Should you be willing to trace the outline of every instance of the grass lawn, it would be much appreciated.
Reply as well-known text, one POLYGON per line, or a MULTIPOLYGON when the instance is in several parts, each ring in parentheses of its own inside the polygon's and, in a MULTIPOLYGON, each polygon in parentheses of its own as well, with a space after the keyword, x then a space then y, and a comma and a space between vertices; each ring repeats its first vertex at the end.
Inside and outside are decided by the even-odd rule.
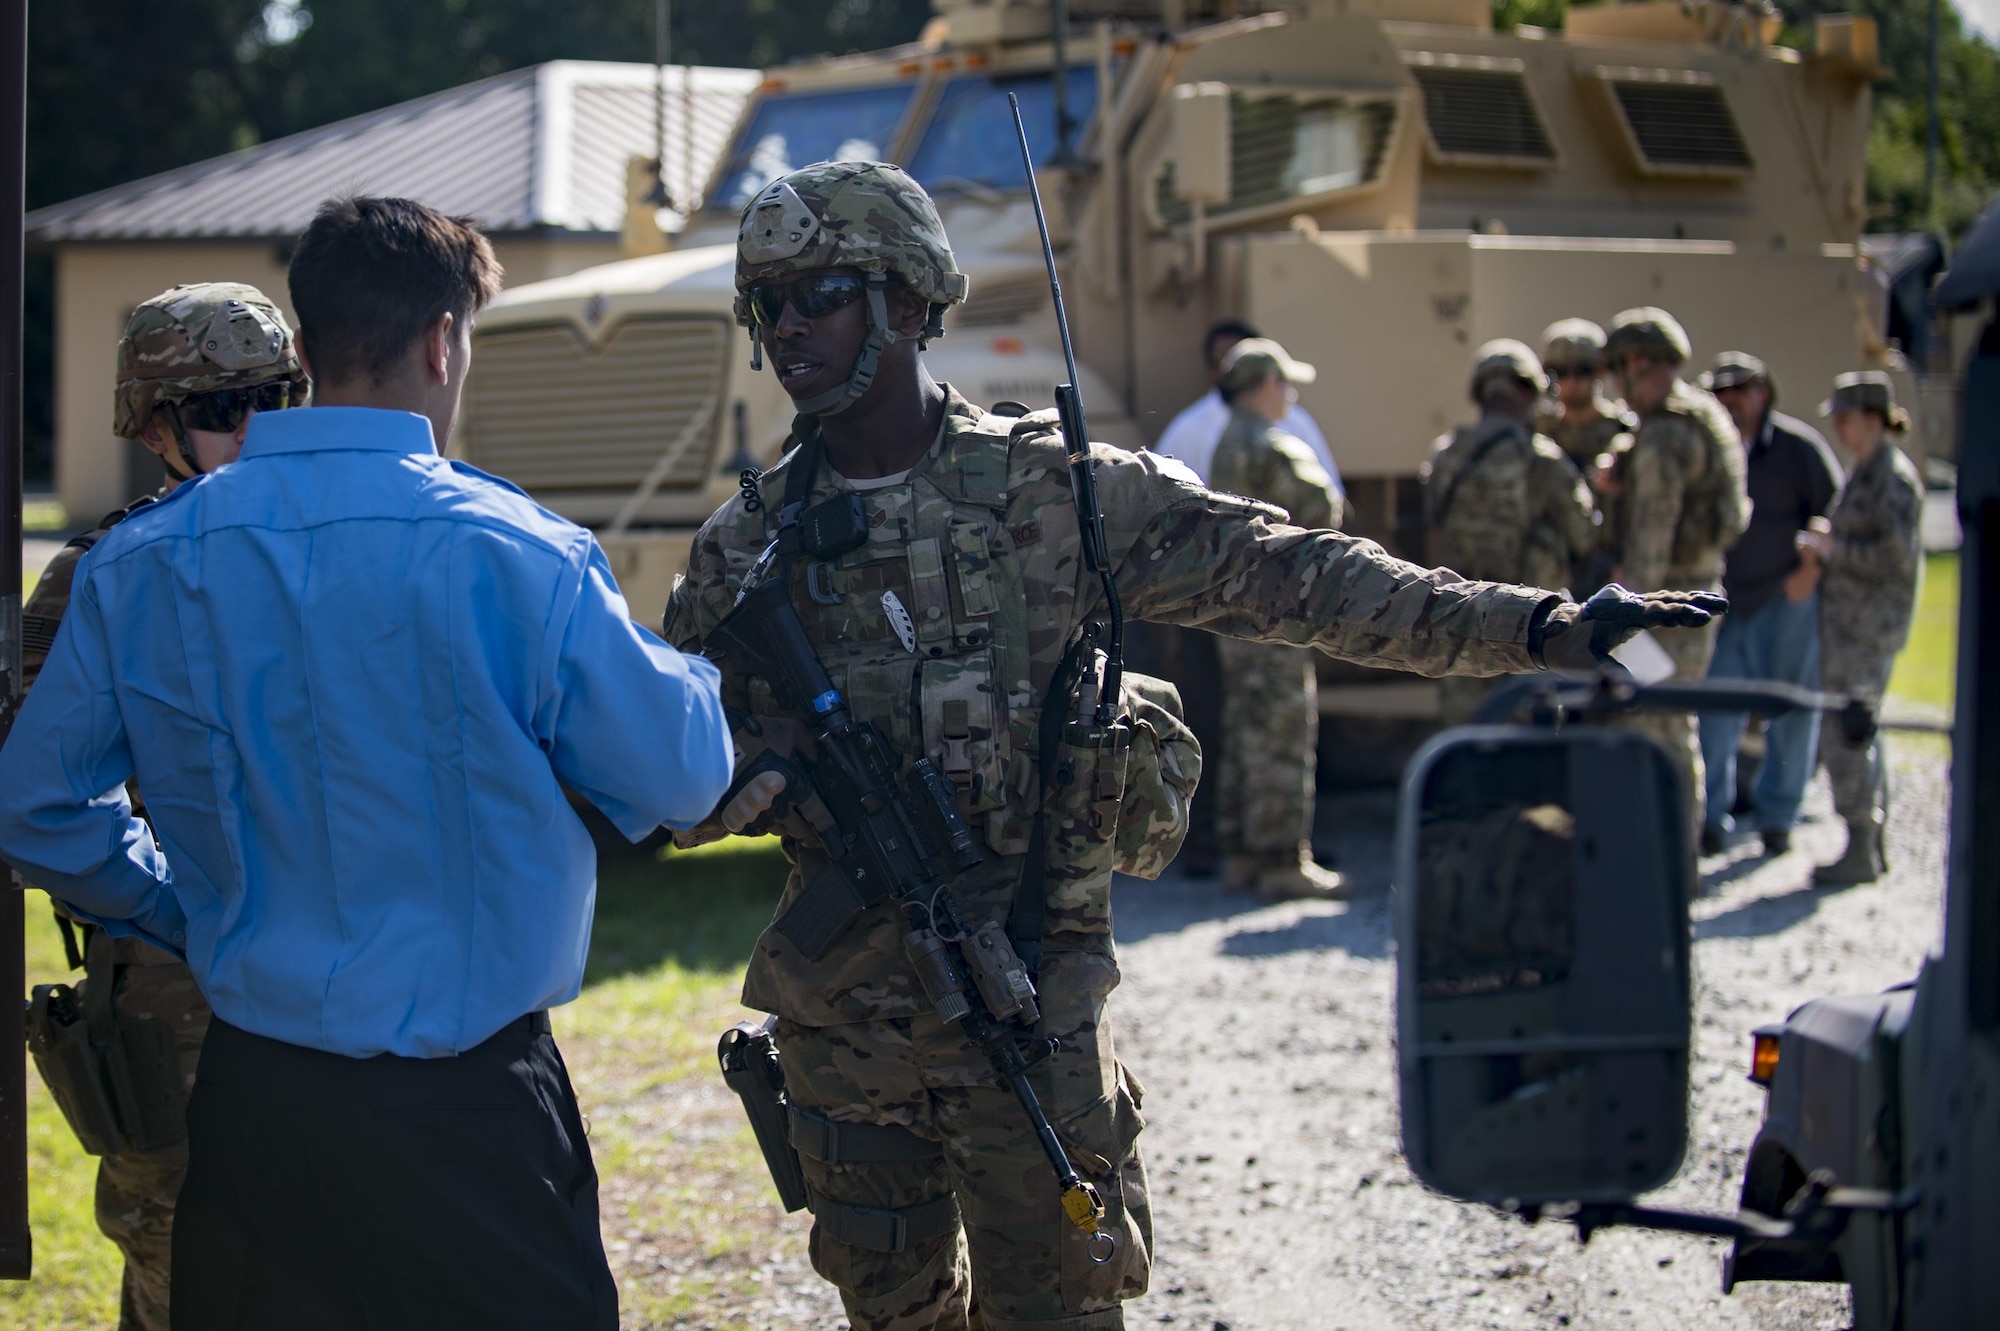
MULTIPOLYGON (((588 1123, 602 1184, 602 1229, 621 1288, 622 1324, 630 1329, 701 1324, 723 1331, 749 1324, 717 1309, 755 1306, 775 1256, 797 1266, 806 1226, 782 1214, 738 1105, 715 1071, 714 1050, 721 1031, 748 1015, 736 1002, 745 960, 775 904, 786 870, 774 840, 736 841, 684 853, 607 856, 600 869, 600 900, 583 995, 555 1013, 555 1029, 588 1123)), ((36 1276, 26 1284, 0 1284, 0 1325, 56 1331, 107 1327, 115 1324, 120 1260, 95 1227, 92 1211, 93 1168, 31 1070, 28 1121, 36 1276)), ((44 895, 25 893, 29 985, 69 979, 44 895)))
POLYGON ((1946 711, 1952 708, 1956 676, 1956 638, 1959 595, 1959 557, 1956 552, 1928 554, 1922 588, 1909 641, 1897 662, 1888 691, 1900 700, 1946 711))

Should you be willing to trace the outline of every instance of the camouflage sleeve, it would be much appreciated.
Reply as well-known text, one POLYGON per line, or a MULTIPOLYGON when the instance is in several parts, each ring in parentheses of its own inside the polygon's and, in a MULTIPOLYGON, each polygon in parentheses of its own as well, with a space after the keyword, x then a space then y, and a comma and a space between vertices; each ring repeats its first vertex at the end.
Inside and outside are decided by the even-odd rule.
POLYGON ((1621 565, 1623 581, 1628 587, 1648 589, 1664 586, 1684 499, 1685 478, 1674 440, 1667 437, 1670 427, 1643 428, 1628 456, 1623 483, 1628 524, 1624 532, 1621 565))
POLYGON ((1871 539, 1837 539, 1826 562, 1828 567, 1856 576, 1878 587, 1898 587, 1914 580, 1922 558, 1921 541, 1922 496, 1907 484, 1891 483, 1882 494, 1882 507, 1876 515, 1876 535, 1871 539))
POLYGON ((1526 646, 1530 627, 1553 599, 1550 592, 1462 580, 1448 570, 1430 570, 1393 558, 1376 543, 1328 530, 1310 531, 1286 525, 1277 511, 1260 503, 1211 492, 1148 457, 1096 446, 1098 485, 1121 598, 1132 618, 1195 627, 1244 639, 1312 646, 1344 660, 1429 674, 1491 675, 1536 669, 1526 646))

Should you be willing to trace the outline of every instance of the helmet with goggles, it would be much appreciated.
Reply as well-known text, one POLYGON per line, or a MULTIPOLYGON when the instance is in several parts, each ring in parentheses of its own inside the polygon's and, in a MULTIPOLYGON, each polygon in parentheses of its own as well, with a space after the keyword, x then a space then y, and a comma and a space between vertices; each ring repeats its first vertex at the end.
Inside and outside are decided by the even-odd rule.
POLYGON ((138 438, 157 409, 166 407, 187 466, 198 471, 185 431, 189 428, 232 431, 249 411, 303 404, 311 384, 297 355, 292 334, 277 306, 254 286, 231 283, 206 283, 175 287, 138 305, 130 318, 117 350, 117 382, 114 394, 114 432, 122 438, 138 438))
POLYGON ((778 177, 751 200, 741 219, 737 249, 735 314, 738 324, 751 330, 753 368, 761 368, 760 325, 775 324, 788 303, 805 317, 817 317, 858 300, 866 302, 868 337, 846 383, 794 404, 804 414, 831 415, 850 407, 871 385, 883 349, 902 336, 889 327, 885 290, 892 279, 922 295, 930 306, 920 345, 942 334, 942 312, 967 298, 969 282, 958 269, 933 201, 909 175, 893 165, 871 162, 821 162, 778 177))

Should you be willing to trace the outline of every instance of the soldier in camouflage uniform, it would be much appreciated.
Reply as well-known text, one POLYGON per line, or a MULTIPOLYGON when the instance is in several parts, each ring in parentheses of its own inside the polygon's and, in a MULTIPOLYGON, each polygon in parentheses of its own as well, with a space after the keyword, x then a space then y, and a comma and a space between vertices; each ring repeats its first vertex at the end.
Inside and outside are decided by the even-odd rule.
MULTIPOLYGON (((1218 818, 1226 891, 1254 891, 1267 900, 1302 898, 1339 899, 1347 894, 1340 875, 1314 863, 1310 841, 1315 805, 1318 721, 1316 675, 1311 649, 1221 637, 1215 641, 1222 670, 1222 725, 1225 736, 1218 818)), ((1297 399, 1294 385, 1313 382, 1315 368, 1292 359, 1274 340, 1253 338, 1237 343, 1225 357, 1217 387, 1232 413, 1211 460, 1208 485, 1220 493, 1248 496, 1283 510, 1292 525, 1312 529, 1339 528, 1344 516, 1341 496, 1308 444, 1276 426, 1297 399)))
MULTIPOLYGON (((1085 568, 1065 446, 1049 411, 1014 420, 989 415, 928 375, 919 352, 967 291, 930 198, 895 166, 821 162, 778 178, 747 205, 737 243, 738 316, 799 411, 788 456, 705 523, 666 610, 665 638, 697 651, 743 592, 787 513, 848 491, 859 498, 866 538, 842 555, 775 565, 810 640, 856 719, 877 726, 907 762, 923 755, 948 775, 985 859, 949 881, 970 927, 1003 926, 1035 971, 1044 1015, 1034 1031, 1059 1043, 1027 1074, 1078 1169, 1101 1190, 1116 1251, 1098 1265, 1084 1233, 1062 1219, 1057 1186, 1016 1099, 997 1082, 983 1054, 937 1014, 906 957, 904 907, 889 899, 859 912, 817 961, 775 925, 760 938, 746 975, 745 1004, 773 1013, 814 1222, 810 1253, 860 1331, 1122 1327, 1121 1303, 1146 1289, 1152 1243, 1146 1176, 1138 1149, 1143 1091, 1118 1061, 1105 1003, 1119 976, 1110 941, 1113 866, 1156 872, 1176 813, 1123 792, 1165 770, 1122 727, 1052 724, 1049 767, 1043 765, 1043 708, 1090 709, 1101 664, 1084 629, 1106 614, 1100 579, 1085 568), (1081 688, 1054 688, 1066 660, 1084 666, 1081 688)), ((1640 623, 1704 621, 1715 599, 1678 597, 1578 607, 1533 589, 1474 583, 1400 562, 1369 541, 1291 526, 1265 503, 1210 492, 1178 462, 1091 444, 1114 583, 1131 618, 1321 649, 1350 660, 1438 674, 1586 667, 1640 623)), ((698 837, 775 822, 793 866, 779 915, 831 866, 810 805, 774 804, 785 783, 750 768, 798 727, 744 662, 724 655, 724 700, 737 711, 745 774, 698 837)))
POLYGON ((1579 557, 1569 585, 1576 596, 1585 598, 1607 582, 1618 561, 1618 537, 1609 518, 1611 496, 1601 484, 1617 469, 1619 457, 1629 448, 1636 421, 1622 405, 1605 397, 1601 391, 1606 335, 1597 324, 1577 317, 1558 321, 1542 332, 1542 363, 1553 391, 1538 426, 1572 461, 1589 484, 1603 520, 1593 546, 1579 557))
MULTIPOLYGON (((1909 429, 1909 415, 1895 403, 1890 378, 1878 370, 1840 375, 1821 413, 1831 416, 1836 439, 1853 464, 1829 516, 1797 536, 1801 555, 1819 567, 1822 689, 1879 703, 1885 692, 1895 659, 1908 637, 1922 574, 1921 522, 1924 489, 1915 465, 1893 441, 1909 429)), ((1887 773, 1879 731, 1859 746, 1842 734, 1838 716, 1822 719, 1820 750, 1832 787, 1835 809, 1846 825, 1849 840, 1842 856, 1813 873, 1817 885, 1842 885, 1873 881, 1886 867, 1883 834, 1887 810, 1887 773)))
MULTIPOLYGON (((1639 423, 1630 449, 1618 461, 1613 509, 1622 549, 1616 579, 1631 585, 1689 590, 1719 590, 1723 553, 1747 529, 1749 513, 1744 452, 1734 423, 1712 395, 1682 380, 1679 372, 1692 353, 1686 333, 1667 311, 1644 306, 1617 314, 1607 340, 1606 359, 1639 423)), ((1696 833, 1702 827, 1704 776, 1694 717, 1670 712, 1639 712, 1622 722, 1660 739, 1677 759, 1696 833)), ((1673 630, 1654 635, 1674 662, 1678 680, 1703 680, 1713 653, 1717 625, 1710 623, 1697 629, 1673 630)))
MULTIPOLYGON (((214 283, 174 288, 138 306, 118 347, 114 429, 120 437, 137 439, 163 460, 164 488, 104 517, 96 528, 66 545, 49 564, 23 609, 25 678, 31 687, 54 643, 79 562, 113 525, 188 479, 235 460, 251 414, 304 401, 308 385, 281 312, 254 286, 214 283)), ((185 1143, 162 1151, 104 1156, 99 1168, 96 1192, 97 1224, 125 1255, 119 1331, 168 1331, 171 1221, 187 1161, 185 1143)), ((191 1089, 211 1012, 185 962, 133 938, 92 938, 93 930, 59 916, 72 966, 89 964, 79 991, 101 984, 115 985, 115 1012, 135 1019, 156 1018, 172 1026, 187 1091, 191 1089), (88 940, 82 949, 74 942, 79 928, 88 940)), ((144 814, 135 790, 135 812, 144 814)))
MULTIPOLYGON (((1532 350, 1516 340, 1498 339, 1479 347, 1468 390, 1482 414, 1478 425, 1462 427, 1438 439, 1421 473, 1433 561, 1473 579, 1537 586, 1563 586, 1597 542, 1597 514, 1591 494, 1574 463, 1548 438, 1532 431, 1529 422, 1547 382, 1532 350)), ((1460 677, 1442 681, 1444 720, 1455 725, 1467 721, 1492 687, 1489 681, 1460 677)))

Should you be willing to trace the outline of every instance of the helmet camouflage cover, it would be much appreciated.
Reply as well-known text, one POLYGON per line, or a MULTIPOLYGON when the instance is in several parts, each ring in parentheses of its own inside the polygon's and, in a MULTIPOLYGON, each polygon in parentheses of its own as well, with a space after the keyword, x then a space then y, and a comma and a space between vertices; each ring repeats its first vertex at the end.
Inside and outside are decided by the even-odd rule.
POLYGON ((234 283, 205 283, 175 287, 140 304, 134 311, 118 346, 113 431, 122 438, 137 438, 158 406, 178 403, 199 393, 284 380, 291 382, 294 405, 303 401, 310 382, 294 348, 292 333, 275 304, 254 286, 234 283))
POLYGON ((958 269, 935 205, 921 186, 897 166, 874 162, 822 162, 788 173, 771 182, 747 206, 739 228, 735 313, 740 325, 750 324, 746 290, 758 281, 813 269, 847 267, 897 278, 938 307, 961 303, 968 294, 968 280, 958 269))
POLYGON ((1684 329, 1672 315, 1657 307, 1640 307, 1623 311, 1614 318, 1607 340, 1606 359, 1613 360, 1635 351, 1663 355, 1677 364, 1684 364, 1692 357, 1691 345, 1684 329))
POLYGON ((762 346, 752 321, 748 292, 754 283, 817 269, 847 267, 862 271, 867 282, 865 312, 870 332, 847 382, 793 405, 803 415, 832 415, 851 407, 871 386, 883 349, 906 336, 890 328, 884 291, 889 278, 897 279, 931 303, 919 344, 942 335, 941 310, 966 299, 969 282, 959 271, 933 201, 909 175, 891 164, 852 161, 818 163, 777 177, 748 204, 739 225, 734 310, 738 324, 750 329, 753 370, 761 367, 762 346))
POLYGON ((1547 391, 1548 384, 1540 360, 1530 348, 1517 340, 1503 338, 1487 342, 1477 350, 1470 385, 1470 394, 1476 401, 1487 384, 1495 378, 1503 377, 1515 380, 1538 394, 1547 391))
POLYGON ((1545 366, 1578 366, 1595 370, 1603 363, 1606 340, 1604 330, 1593 322, 1582 318, 1567 318, 1550 325, 1542 334, 1542 360, 1545 366))

